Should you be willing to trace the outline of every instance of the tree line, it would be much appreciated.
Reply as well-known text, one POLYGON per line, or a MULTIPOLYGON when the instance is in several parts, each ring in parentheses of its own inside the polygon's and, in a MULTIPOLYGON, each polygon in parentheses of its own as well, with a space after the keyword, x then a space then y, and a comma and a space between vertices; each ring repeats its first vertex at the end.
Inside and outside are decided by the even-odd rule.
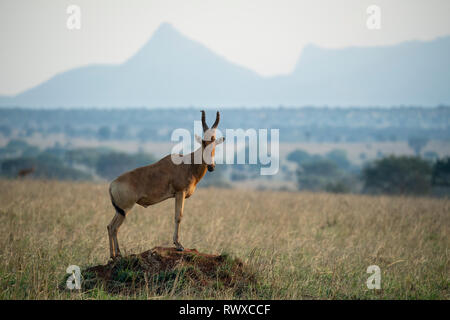
POLYGON ((34 168, 33 173, 33 177, 37 178, 67 180, 90 180, 103 179, 110 180, 129 170, 155 162, 156 158, 152 155, 147 153, 141 152, 131 154, 112 150, 108 148, 89 148, 67 149, 57 144, 53 147, 40 151, 39 148, 32 146, 21 140, 11 140, 4 148, 0 148, 0 174, 5 177, 13 178, 17 177, 19 171, 28 168, 34 168))
POLYGON ((296 150, 288 155, 288 160, 297 163, 297 183, 299 190, 318 191, 324 191, 340 193, 389 194, 398 195, 445 195, 450 194, 450 157, 440 159, 424 159, 420 155, 412 156, 398 156, 390 155, 367 163, 361 168, 352 165, 347 158, 344 150, 334 150, 324 155, 312 155, 302 150, 296 150))

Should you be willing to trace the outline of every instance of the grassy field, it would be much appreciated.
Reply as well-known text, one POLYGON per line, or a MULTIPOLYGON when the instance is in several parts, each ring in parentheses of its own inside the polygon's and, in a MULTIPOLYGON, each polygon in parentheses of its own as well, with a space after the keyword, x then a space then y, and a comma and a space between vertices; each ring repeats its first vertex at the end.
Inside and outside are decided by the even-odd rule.
MULTIPOLYGON (((58 288, 69 265, 87 266, 107 263, 109 256, 106 226, 114 214, 108 195, 107 184, 77 183, 24 180, 0 180, 0 299, 111 299, 120 298, 165 299, 219 298, 226 299, 240 298, 293 299, 449 299, 450 201, 445 199, 395 197, 375 197, 355 195, 346 195, 210 189, 200 189, 186 202, 184 216, 181 226, 181 241, 186 248, 194 248, 207 253, 226 253, 241 260, 257 272, 262 286, 236 297, 231 290, 197 291, 188 288, 158 293, 147 290, 127 296, 109 294, 99 287, 84 293, 62 291, 58 288), (381 290, 369 290, 365 283, 370 275, 365 272, 369 265, 378 265, 381 270, 381 290)), ((171 246, 173 224, 174 200, 169 200, 146 209, 136 206, 127 218, 119 233, 122 254, 139 253, 157 246, 171 246)))

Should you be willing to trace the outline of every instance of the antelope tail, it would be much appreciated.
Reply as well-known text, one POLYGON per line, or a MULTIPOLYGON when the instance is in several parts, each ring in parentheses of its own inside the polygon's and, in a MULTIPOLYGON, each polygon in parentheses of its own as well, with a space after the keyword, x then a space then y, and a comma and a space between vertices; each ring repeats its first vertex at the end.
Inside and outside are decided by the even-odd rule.
POLYGON ((113 197, 111 192, 111 188, 109 188, 109 192, 111 201, 113 206, 118 214, 119 214, 125 217, 125 211, 118 206, 116 204, 113 197))

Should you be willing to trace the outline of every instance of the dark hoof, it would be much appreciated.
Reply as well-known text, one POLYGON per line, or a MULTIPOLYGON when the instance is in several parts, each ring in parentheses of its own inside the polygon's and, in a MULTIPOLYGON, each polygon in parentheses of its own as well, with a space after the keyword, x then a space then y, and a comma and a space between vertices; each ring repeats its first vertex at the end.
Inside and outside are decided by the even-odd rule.
POLYGON ((176 250, 182 252, 180 251, 184 251, 184 247, 180 244, 175 244, 176 248, 176 250))
POLYGON ((111 260, 115 261, 122 258, 122 256, 120 253, 115 256, 113 257, 110 257, 111 260))

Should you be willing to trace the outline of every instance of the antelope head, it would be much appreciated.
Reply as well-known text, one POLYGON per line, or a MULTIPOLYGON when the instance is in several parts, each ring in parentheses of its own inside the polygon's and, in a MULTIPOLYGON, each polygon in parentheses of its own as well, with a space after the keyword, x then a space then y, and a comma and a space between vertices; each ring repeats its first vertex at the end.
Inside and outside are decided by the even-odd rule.
POLYGON ((215 168, 215 159, 214 161, 215 153, 215 147, 223 142, 226 139, 223 137, 216 139, 216 129, 219 123, 220 119, 220 114, 217 110, 216 119, 214 123, 210 129, 206 123, 205 115, 205 111, 201 111, 202 115, 201 120, 202 120, 203 134, 203 139, 195 134, 196 141, 201 145, 202 151, 202 163, 207 165, 208 171, 212 172, 215 168))

